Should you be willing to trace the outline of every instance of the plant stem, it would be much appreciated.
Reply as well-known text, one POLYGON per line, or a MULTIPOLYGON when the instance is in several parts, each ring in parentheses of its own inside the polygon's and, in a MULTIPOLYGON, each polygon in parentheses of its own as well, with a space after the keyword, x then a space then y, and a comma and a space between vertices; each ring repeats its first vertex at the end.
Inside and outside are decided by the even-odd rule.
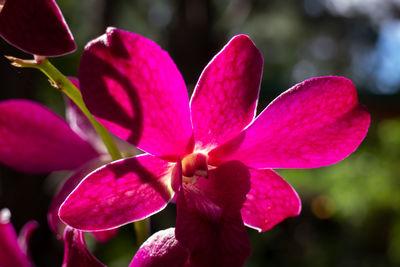
MULTIPOLYGON (((101 138, 113 160, 117 160, 123 157, 111 137, 109 131, 94 118, 85 105, 80 91, 73 85, 71 81, 62 74, 58 69, 53 66, 47 58, 43 57, 37 57, 33 60, 24 60, 8 56, 5 57, 10 60, 12 65, 18 67, 36 68, 43 72, 49 79, 51 85, 67 95, 81 110, 89 120, 101 138)), ((134 227, 135 227, 137 243, 138 247, 145 241, 150 234, 150 228, 149 219, 145 219, 140 221, 134 222, 134 227)))
POLYGON ((47 58, 41 57, 35 57, 35 60, 23 60, 12 57, 5 57, 11 61, 12 61, 12 65, 18 67, 26 67, 39 69, 41 71, 48 77, 52 86, 56 88, 68 96, 81 110, 92 124, 95 129, 99 135, 106 147, 113 160, 117 160, 122 158, 121 154, 118 149, 111 137, 109 131, 95 119, 89 111, 84 103, 82 96, 79 90, 73 85, 71 81, 62 74, 58 69, 53 66, 47 58))
POLYGON ((150 233, 150 223, 149 218, 147 218, 145 219, 140 221, 136 221, 134 224, 134 226, 136 234, 136 239, 138 247, 149 237, 150 233))

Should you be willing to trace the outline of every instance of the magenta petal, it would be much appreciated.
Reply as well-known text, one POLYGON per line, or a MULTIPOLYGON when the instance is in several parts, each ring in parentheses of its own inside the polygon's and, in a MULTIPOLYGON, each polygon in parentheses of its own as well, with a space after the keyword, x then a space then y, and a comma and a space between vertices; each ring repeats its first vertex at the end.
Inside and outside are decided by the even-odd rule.
POLYGON ((98 169, 85 178, 80 184, 69 196, 60 208, 59 214, 61 219, 68 225, 78 229, 91 231, 96 230, 105 230, 117 227, 127 223, 145 218, 157 212, 165 207, 172 196, 170 188, 170 174, 173 165, 167 162, 149 155, 143 155, 113 162, 98 169))
POLYGON ((10 211, 7 209, 2 209, 0 212, 0 266, 5 267, 32 267, 33 265, 28 258, 27 254, 24 253, 18 242, 18 238, 13 226, 10 222, 10 211))
POLYGON ((28 0, 7 0, 0 12, 0 35, 11 44, 28 53, 44 56, 58 56, 72 52, 77 48, 72 35, 55 1, 51 0, 38 0, 34 1, 28 0))
POLYGON ((38 228, 39 224, 35 221, 28 221, 23 227, 20 231, 18 237, 18 242, 20 246, 22 251, 27 255, 29 259, 31 259, 30 254, 29 243, 32 235, 35 229, 36 230, 38 228))
POLYGON ((191 108, 193 125, 196 144, 200 149, 210 149, 228 140, 246 127, 254 118, 260 86, 260 82, 263 64, 262 55, 247 35, 238 35, 231 40, 212 60, 207 66, 203 72, 197 85, 191 101, 191 108))
POLYGON ((359 145, 366 135, 370 122, 370 115, 366 109, 358 103, 356 90, 352 82, 344 77, 322 77, 311 79, 296 85, 273 101, 256 119, 253 124, 235 138, 209 153, 209 163, 217 165, 225 161, 233 159, 239 160, 252 168, 311 168, 325 166, 336 163, 351 154, 359 145))
POLYGON ((183 78, 168 54, 152 41, 138 35, 113 28, 108 28, 106 33, 88 44, 82 56, 79 71, 79 79, 84 100, 89 109, 104 126, 119 137, 147 152, 159 156, 179 156, 191 151, 190 140, 192 133, 187 92, 183 78))
POLYGON ((187 250, 183 247, 175 237, 175 228, 171 228, 164 230, 160 231, 154 234, 145 241, 141 246, 137 252, 129 266, 130 267, 166 267, 164 266, 173 267, 184 267, 188 258, 188 254, 187 250))
POLYGON ((103 264, 90 253, 87 248, 85 243, 84 236, 83 232, 66 226, 64 237, 64 258, 63 262, 62 267, 104 267, 105 265, 103 264))
POLYGON ((85 141, 72 131, 68 124, 57 115, 45 107, 37 103, 26 100, 8 100, 0 103, 0 162, 21 171, 35 173, 42 173, 60 170, 68 170, 77 168, 86 162, 98 156, 97 152, 85 141))
POLYGON ((283 179, 276 173, 272 170, 267 169, 259 170, 250 169, 251 177, 251 188, 243 205, 241 212, 243 220, 246 225, 255 229, 261 232, 268 230, 283 220, 289 217, 296 216, 300 213, 301 207, 301 201, 294 189, 283 179))
POLYGON ((183 183, 183 190, 178 192, 177 203, 176 238, 180 242, 190 251, 190 262, 195 266, 243 266, 251 251, 249 239, 241 217, 240 210, 246 198, 246 194, 250 188, 250 175, 247 167, 240 163, 232 161, 224 164, 214 170, 210 170, 208 178, 199 178, 195 184, 187 183, 183 183))

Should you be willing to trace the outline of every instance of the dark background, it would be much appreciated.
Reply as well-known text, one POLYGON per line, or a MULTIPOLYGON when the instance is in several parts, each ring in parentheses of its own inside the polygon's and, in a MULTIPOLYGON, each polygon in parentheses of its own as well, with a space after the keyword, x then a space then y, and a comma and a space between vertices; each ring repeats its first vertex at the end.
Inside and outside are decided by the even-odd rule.
MULTIPOLYGON (((149 1, 107 0, 65 0, 58 3, 76 39, 78 50, 72 54, 51 60, 65 75, 74 76, 77 72, 80 55, 86 42, 105 32, 107 25, 138 33, 155 41, 168 51, 182 73, 191 92, 203 68, 231 37, 240 33, 248 34, 264 55, 264 71, 259 106, 259 112, 279 94, 296 83, 315 76, 336 75, 348 77, 354 82, 358 90, 360 102, 366 105, 372 114, 372 123, 367 137, 356 152, 343 161, 329 167, 307 170, 277 170, 297 191, 302 199, 303 209, 301 215, 287 220, 270 231, 261 234, 249 229, 253 250, 253 254, 245 266, 400 266, 400 258, 400 45, 400 1, 396 0, 252 0, 153 0, 149 1)), ((57 184, 65 173, 46 175, 22 174, 0 164, 0 207, 8 207, 12 213, 12 221, 18 231, 27 220, 35 219, 41 227, 33 234, 32 255, 37 266, 59 266, 62 261, 63 246, 48 229, 46 218, 47 209, 57 184)), ((13 68, 5 58, 0 58, 0 99, 27 98, 41 102, 63 116, 63 97, 49 85, 45 76, 35 70, 13 68)), ((129 225, 122 228, 117 237, 103 245, 87 237, 89 248, 108 266, 128 266, 136 248, 133 227, 129 225)), ((174 226, 175 206, 170 204, 166 210, 152 218, 152 231, 174 226)), ((0 54, 25 58, 29 57, 0 39, 0 54)))

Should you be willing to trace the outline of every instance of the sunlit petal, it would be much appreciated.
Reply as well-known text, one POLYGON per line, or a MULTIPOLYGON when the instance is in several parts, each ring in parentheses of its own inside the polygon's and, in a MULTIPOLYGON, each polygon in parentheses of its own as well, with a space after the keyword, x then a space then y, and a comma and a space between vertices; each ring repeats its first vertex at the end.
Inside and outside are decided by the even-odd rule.
POLYGON ((311 79, 296 85, 281 95, 266 108, 256 119, 252 125, 232 140, 209 153, 211 165, 229 160, 236 159, 254 168, 311 168, 331 165, 345 158, 357 148, 366 135, 370 122, 370 114, 363 106, 358 103, 356 90, 352 82, 344 77, 322 77, 311 79))

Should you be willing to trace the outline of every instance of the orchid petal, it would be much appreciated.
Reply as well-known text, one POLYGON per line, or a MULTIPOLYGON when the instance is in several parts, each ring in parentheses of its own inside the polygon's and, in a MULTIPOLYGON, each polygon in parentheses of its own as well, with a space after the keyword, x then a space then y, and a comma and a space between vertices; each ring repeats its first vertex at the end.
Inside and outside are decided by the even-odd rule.
POLYGON ((168 54, 152 41, 138 35, 113 28, 108 28, 106 33, 88 44, 82 56, 79 72, 79 79, 83 96, 86 104, 94 116, 108 129, 116 135, 145 151, 157 156, 170 156, 175 157, 192 152, 191 141, 192 131, 186 86, 180 73, 168 54))
POLYGON ((241 207, 245 200, 246 194, 250 188, 250 175, 247 167, 239 162, 232 161, 224 164, 216 169, 210 170, 208 179, 200 177, 195 184, 187 183, 183 183, 183 190, 178 192, 177 203, 176 238, 180 242, 190 251, 190 262, 195 266, 242 266, 251 253, 250 243, 241 216, 240 211, 241 207))
POLYGON ((235 159, 241 161, 250 167, 257 168, 312 168, 325 166, 333 164, 345 158, 357 148, 366 135, 370 122, 370 115, 366 109, 358 103, 355 87, 351 81, 342 77, 322 77, 311 79, 296 85, 284 93, 269 105, 249 127, 235 138, 209 153, 209 164, 217 165, 225 161, 235 159))
POLYGON ((72 131, 68 124, 57 115, 45 107, 32 101, 15 99, 0 102, 0 162, 18 170, 31 173, 42 173, 60 170, 68 170, 77 168, 86 162, 98 156, 97 152, 85 141, 72 131))
POLYGON ((188 253, 186 249, 179 242, 175 237, 175 228, 171 228, 164 230, 160 231, 154 234, 145 241, 141 246, 137 252, 129 266, 130 267, 162 267, 166 266, 171 267, 184 267, 188 257, 188 253))
POLYGON ((301 208, 301 202, 299 197, 293 188, 283 179, 279 175, 273 171, 268 169, 260 170, 250 169, 251 177, 251 188, 243 205, 241 212, 243 220, 246 225, 259 231, 264 231, 268 230, 285 219, 290 217, 299 215, 301 208))
POLYGON ((104 267, 105 265, 101 263, 98 259, 94 257, 92 253, 87 249, 86 244, 84 238, 83 232, 77 230, 70 227, 66 227, 64 237, 64 258, 63 262, 62 267, 104 267))
POLYGON ((18 238, 13 226, 10 222, 10 211, 7 209, 2 209, 0 212, 0 266, 5 267, 33 267, 33 265, 18 243, 18 238))
POLYGON ((101 230, 105 230, 117 227, 127 223, 143 219, 155 213, 164 208, 172 197, 170 186, 170 176, 172 165, 167 162, 154 157, 150 155, 142 155, 135 157, 129 158, 113 162, 102 167, 93 172, 82 181, 79 185, 68 197, 60 208, 59 215, 62 221, 74 228, 88 231, 101 230))
MULTIPOLYGON (((74 172, 71 176, 67 178, 53 198, 47 215, 48 223, 50 228, 56 235, 57 239, 62 239, 64 234, 65 226, 61 221, 58 215, 58 211, 61 205, 65 200, 68 196, 85 177, 91 172, 101 166, 109 162, 106 158, 97 158, 87 163, 74 172)), ((112 237, 118 232, 110 229, 109 231, 102 231, 92 232, 98 241, 103 242, 112 237)))
POLYGON ((30 254, 29 243, 32 235, 35 229, 36 230, 38 228, 39 224, 35 221, 28 221, 23 227, 20 231, 18 237, 18 242, 21 249, 24 253, 31 260, 30 254))
POLYGON ((191 111, 196 143, 199 149, 210 149, 230 139, 246 127, 254 118, 258 98, 263 62, 262 55, 247 35, 238 35, 231 40, 211 61, 202 73, 191 100, 191 111))
POLYGON ((28 53, 44 56, 58 56, 73 52, 76 47, 73 37, 64 19, 60 10, 54 0, 39 0, 35 1, 27 0, 6 0, 0 12, 0 35, 11 44, 28 53))

